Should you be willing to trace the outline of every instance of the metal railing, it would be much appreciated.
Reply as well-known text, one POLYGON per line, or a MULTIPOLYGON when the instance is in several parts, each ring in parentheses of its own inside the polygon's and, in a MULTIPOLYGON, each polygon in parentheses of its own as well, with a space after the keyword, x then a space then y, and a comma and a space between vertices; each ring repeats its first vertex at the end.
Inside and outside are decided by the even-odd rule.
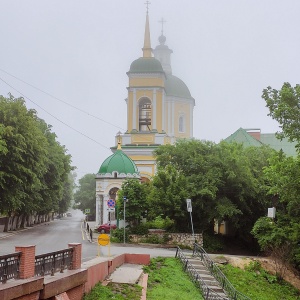
POLYGON ((19 277, 19 268, 20 262, 21 252, 17 252, 9 254, 0 256, 0 282, 5 283, 9 279, 18 279, 19 277))
POLYGON ((43 276, 49 274, 54 275, 54 273, 59 272, 63 273, 64 269, 72 269, 72 268, 73 247, 54 252, 44 254, 35 256, 35 276, 43 276))
POLYGON ((195 256, 199 257, 205 266, 214 278, 218 281, 220 285, 224 290, 228 297, 233 300, 251 300, 251 299, 235 289, 226 277, 213 261, 210 258, 203 248, 199 245, 195 243, 194 245, 193 256, 195 256))
POLYGON ((185 271, 189 274, 192 280, 200 290, 202 295, 205 300, 228 300, 228 298, 224 297, 223 297, 208 287, 204 280, 201 277, 197 271, 185 256, 179 247, 177 247, 176 253, 175 257, 178 257, 182 263, 185 271))

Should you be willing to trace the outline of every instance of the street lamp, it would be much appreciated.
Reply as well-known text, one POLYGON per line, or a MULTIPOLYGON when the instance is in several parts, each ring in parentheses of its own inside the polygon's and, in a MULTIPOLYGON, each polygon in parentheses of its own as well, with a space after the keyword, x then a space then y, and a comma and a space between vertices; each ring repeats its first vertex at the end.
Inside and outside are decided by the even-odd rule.
POLYGON ((127 199, 124 195, 123 199, 124 203, 124 245, 126 240, 125 238, 126 234, 125 236, 125 226, 126 228, 125 223, 125 217, 126 213, 125 215, 126 209, 126 205, 127 199))

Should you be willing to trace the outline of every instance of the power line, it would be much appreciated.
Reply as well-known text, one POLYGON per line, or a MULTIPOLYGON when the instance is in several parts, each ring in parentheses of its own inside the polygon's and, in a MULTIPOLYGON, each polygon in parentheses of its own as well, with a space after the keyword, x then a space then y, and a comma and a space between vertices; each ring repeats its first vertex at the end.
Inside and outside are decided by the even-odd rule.
POLYGON ((4 70, 0 68, 0 72, 1 71, 10 76, 16 79, 33 88, 57 100, 79 111, 88 115, 105 123, 119 129, 123 131, 127 131, 122 128, 118 126, 96 116, 86 111, 71 104, 49 93, 31 84, 4 70))
POLYGON ((34 101, 15 88, 0 77, 0 80, 25 98, 34 104, 46 113, 61 123, 74 131, 87 138, 99 145, 105 148, 110 150, 111 149, 97 141, 83 133, 69 125, 58 118, 46 110, 34 101))

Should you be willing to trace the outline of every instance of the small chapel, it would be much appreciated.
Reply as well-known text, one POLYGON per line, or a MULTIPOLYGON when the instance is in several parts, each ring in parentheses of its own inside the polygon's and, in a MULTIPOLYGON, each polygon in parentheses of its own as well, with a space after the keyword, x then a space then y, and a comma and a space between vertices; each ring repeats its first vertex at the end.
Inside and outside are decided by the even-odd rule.
POLYGON ((159 44, 152 50, 150 35, 149 16, 147 8, 144 38, 144 44, 142 50, 142 56, 132 62, 127 73, 129 79, 127 99, 125 99, 127 107, 127 129, 125 133, 118 132, 115 138, 115 146, 111 147, 113 154, 103 162, 96 176, 96 222, 99 224, 116 221, 115 210, 107 204, 109 199, 116 200, 117 192, 121 187, 123 181, 128 178, 134 178, 143 182, 149 181, 156 171, 156 162, 153 153, 159 145, 173 144, 178 139, 188 139, 193 137, 193 112, 195 101, 185 83, 179 78, 172 74, 171 59, 172 50, 167 46, 162 25, 162 31, 159 37, 159 44))

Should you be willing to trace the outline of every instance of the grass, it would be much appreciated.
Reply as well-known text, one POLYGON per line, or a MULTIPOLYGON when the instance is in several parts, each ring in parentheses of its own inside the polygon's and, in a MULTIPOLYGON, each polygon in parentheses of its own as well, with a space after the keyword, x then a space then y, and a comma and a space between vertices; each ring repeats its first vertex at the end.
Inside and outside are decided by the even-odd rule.
POLYGON ((149 266, 144 267, 144 271, 149 274, 147 296, 147 300, 156 299, 154 300, 161 299, 184 300, 203 299, 198 288, 193 284, 187 274, 183 271, 181 263, 177 259, 173 258, 163 258, 160 257, 153 259, 152 258, 149 266))
MULTIPOLYGON (((144 267, 144 272, 149 274, 147 296, 147 300, 169 299, 176 300, 194 300, 203 299, 198 288, 192 283, 188 275, 183 271, 181 263, 176 258, 166 258, 158 257, 151 260, 150 265, 144 267)), ((244 270, 240 269, 231 265, 221 265, 220 268, 237 290, 246 295, 253 300, 300 300, 300 292, 292 286, 284 281, 279 282, 276 277, 268 273, 256 264, 251 265, 244 270)), ((84 297, 84 300, 104 300, 111 299, 120 300, 124 299, 139 300, 141 296, 141 287, 137 285, 119 284, 113 284, 111 283, 107 286, 102 286, 100 282, 92 290, 89 294, 84 297)))
POLYGON ((98 299, 105 300, 110 299, 121 300, 125 299, 140 300, 142 288, 140 287, 142 286, 125 284, 110 283, 110 284, 106 286, 102 286, 102 284, 98 283, 92 290, 90 293, 84 296, 83 300, 100 300, 98 299))
POLYGON ((261 268, 257 268, 257 266, 254 268, 249 267, 245 270, 228 265, 223 265, 219 267, 225 275, 236 289, 242 293, 246 295, 253 300, 293 300, 300 299, 300 291, 299 291, 289 284, 283 281, 279 282, 276 277, 270 274, 261 268))

